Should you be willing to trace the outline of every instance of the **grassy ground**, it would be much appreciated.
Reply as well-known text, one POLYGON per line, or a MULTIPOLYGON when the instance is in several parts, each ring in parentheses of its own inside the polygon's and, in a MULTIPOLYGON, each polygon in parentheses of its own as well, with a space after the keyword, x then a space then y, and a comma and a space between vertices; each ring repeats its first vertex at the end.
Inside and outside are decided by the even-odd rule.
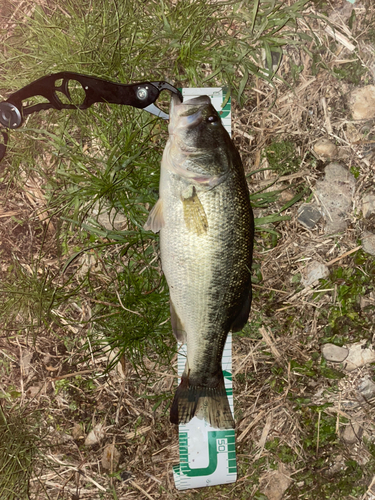
POLYGON ((238 483, 232 485, 178 493, 173 486, 172 465, 178 463, 178 432, 168 423, 168 411, 175 384, 176 352, 169 321, 168 292, 158 258, 158 239, 142 229, 149 210, 157 198, 159 163, 167 135, 166 124, 143 112, 120 106, 96 105, 84 112, 50 111, 32 115, 21 128, 12 132, 7 156, 0 166, 1 337, 0 347, 0 497, 9 500, 19 498, 43 499, 192 498, 275 499, 371 499, 375 459, 372 403, 359 399, 357 387, 366 378, 374 378, 371 364, 349 374, 321 358, 321 346, 330 341, 340 346, 362 340, 372 344, 375 259, 360 249, 340 258, 361 244, 362 229, 374 230, 374 221, 362 219, 359 199, 373 184, 371 122, 365 139, 350 140, 351 123, 346 97, 353 86, 373 83, 375 12, 370 0, 346 13, 348 1, 207 3, 180 1, 66 2, 26 1, 0 5, 1 99, 33 80, 51 72, 76 71, 122 82, 165 79, 178 86, 228 85, 232 95, 234 140, 244 161, 257 223, 253 276, 255 295, 250 321, 243 332, 234 336, 234 393, 237 430, 238 483), (340 159, 356 176, 357 187, 348 231, 327 236, 322 222, 310 232, 295 220, 299 205, 314 198, 314 187, 326 163, 312 152, 314 142, 328 136, 340 149, 340 159), (300 284, 304 267, 313 258, 330 264, 330 276, 307 290, 300 284), (85 437, 99 422, 105 427, 101 441, 91 447, 84 444, 85 437), (353 51, 326 32, 331 25, 355 46, 353 51), (348 426, 361 426, 353 444, 342 438, 348 426), (272 54, 283 54, 276 76, 272 72, 272 54), (102 461, 112 444, 119 453, 109 452, 109 465, 102 461))

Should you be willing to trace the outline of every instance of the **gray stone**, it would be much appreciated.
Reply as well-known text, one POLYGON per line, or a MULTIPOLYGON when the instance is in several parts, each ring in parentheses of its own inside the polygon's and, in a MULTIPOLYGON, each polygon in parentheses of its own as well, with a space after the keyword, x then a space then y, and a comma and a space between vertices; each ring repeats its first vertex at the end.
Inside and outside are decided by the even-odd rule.
POLYGON ((285 204, 293 199, 296 193, 295 192, 293 189, 285 189, 280 193, 279 198, 279 203, 285 204))
POLYGON ((290 473, 282 463, 278 465, 278 470, 271 471, 267 473, 265 477, 260 481, 265 485, 260 488, 265 496, 270 500, 281 500, 285 492, 288 488, 292 482, 292 480, 289 475, 290 473))
POLYGON ((86 438, 85 441, 85 445, 88 446, 93 446, 97 444, 104 439, 105 435, 105 432, 104 427, 102 423, 99 423, 95 425, 95 426, 90 432, 86 438))
POLYGON ((364 140, 364 136, 361 132, 361 126, 358 124, 356 124, 348 122, 346 128, 346 138, 351 144, 355 144, 359 142, 364 140))
POLYGON ((82 439, 84 438, 84 434, 82 428, 82 427, 79 423, 75 423, 72 429, 71 430, 71 434, 74 440, 82 439))
POLYGON ((341 7, 335 5, 335 7, 331 12, 328 17, 330 22, 335 23, 339 23, 339 24, 343 23, 345 24, 349 19, 351 17, 355 1, 355 0, 344 2, 343 6, 341 7))
POLYGON ((329 476, 333 476, 344 469, 345 467, 345 461, 344 457, 340 454, 341 455, 333 456, 332 459, 331 465, 329 468, 327 472, 328 477, 329 476))
POLYGON ((298 222, 308 229, 313 229, 322 216, 321 211, 315 205, 311 204, 303 204, 298 208, 297 218, 298 222))
POLYGON ((344 427, 344 429, 341 433, 341 437, 346 444, 353 444, 360 440, 362 436, 363 432, 363 429, 358 423, 354 422, 344 427))
POLYGON ((349 353, 343 364, 343 368, 347 371, 352 371, 360 367, 375 361, 375 354, 374 350, 370 347, 366 348, 366 341, 361 341, 348 346, 349 353))
POLYGON ((349 97, 349 107, 351 111, 352 116, 354 120, 358 120, 371 119, 375 117, 375 85, 368 85, 363 87, 357 88, 352 91, 349 97))
POLYGON ((317 261, 313 260, 302 270, 302 275, 301 282, 305 288, 317 280, 327 277, 329 275, 329 271, 328 267, 324 264, 317 261))
POLYGON ((358 390, 363 397, 367 400, 371 400, 375 395, 375 384, 372 380, 368 378, 364 378, 360 383, 358 386, 358 390))
POLYGON ((315 192, 321 204, 321 210, 325 220, 325 233, 329 234, 337 232, 345 231, 347 224, 346 220, 350 214, 351 210, 353 197, 355 189, 355 178, 348 170, 339 163, 333 162, 328 165, 325 169, 325 177, 322 181, 317 181, 315 188, 315 192))
POLYGON ((98 215, 98 222, 108 230, 121 230, 126 228, 127 222, 127 218, 122 214, 118 212, 114 209, 111 209, 110 212, 104 212, 98 215))
POLYGON ((322 346, 322 355, 327 361, 343 363, 343 368, 349 372, 367 364, 375 361, 375 353, 373 349, 365 347, 367 341, 361 341, 344 347, 341 347, 328 343, 322 346))
POLYGON ((92 215, 94 219, 96 219, 99 224, 108 230, 121 230, 125 229, 127 224, 127 220, 126 216, 119 212, 114 209, 115 208, 109 209, 108 207, 102 206, 97 202, 94 206, 92 210, 92 215))
POLYGON ((349 354, 349 350, 345 347, 342 347, 329 343, 322 345, 322 354, 324 358, 328 361, 335 362, 342 362, 347 358, 349 354))
POLYGON ((313 147, 315 153, 319 156, 325 158, 333 158, 337 157, 338 151, 338 150, 335 144, 330 141, 329 139, 323 139, 325 138, 318 140, 313 147))
POLYGON ((375 214, 375 194, 371 193, 367 193, 369 194, 364 195, 362 199, 362 209, 363 217, 367 218, 374 214, 375 214))
POLYGON ((367 253, 371 255, 375 255, 375 234, 372 233, 368 231, 364 231, 361 236, 362 246, 363 250, 367 253))
POLYGON ((369 306, 375 307, 375 293, 373 292, 369 292, 371 293, 364 295, 366 296, 360 296, 360 305, 361 309, 363 309, 369 306))

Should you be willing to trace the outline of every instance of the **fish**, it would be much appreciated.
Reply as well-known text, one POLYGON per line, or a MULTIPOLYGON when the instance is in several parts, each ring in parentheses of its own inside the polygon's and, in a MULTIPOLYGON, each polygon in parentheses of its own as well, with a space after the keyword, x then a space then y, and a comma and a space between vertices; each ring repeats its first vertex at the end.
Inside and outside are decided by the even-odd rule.
POLYGON ((169 289, 171 322, 173 333, 178 341, 187 344, 187 354, 186 365, 170 410, 170 421, 175 424, 186 424, 195 416, 206 421, 213 427, 220 429, 234 428, 234 421, 225 389, 221 360, 228 333, 240 331, 248 321, 252 298, 251 277, 254 231, 254 221, 245 174, 239 153, 222 123, 219 115, 211 103, 209 96, 200 96, 181 103, 176 96, 172 98, 170 109, 169 136, 162 156, 159 191, 159 199, 150 212, 144 228, 160 234, 160 254, 162 267, 169 289))

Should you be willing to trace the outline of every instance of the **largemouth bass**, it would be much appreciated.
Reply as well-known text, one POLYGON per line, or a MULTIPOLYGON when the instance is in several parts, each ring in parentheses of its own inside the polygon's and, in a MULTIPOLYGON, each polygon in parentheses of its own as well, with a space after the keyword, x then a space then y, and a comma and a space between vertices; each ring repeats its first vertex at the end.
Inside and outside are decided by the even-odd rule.
POLYGON ((206 420, 215 428, 234 428, 234 422, 225 390, 221 359, 228 332, 241 330, 248 319, 251 303, 251 272, 254 226, 253 217, 245 174, 239 154, 230 138, 208 96, 202 96, 180 103, 176 97, 172 100, 170 114, 169 137, 162 157, 159 199, 149 215, 145 228, 160 233, 160 246, 162 266, 169 287, 172 330, 176 338, 187 345, 187 357, 185 369, 171 407, 170 422, 177 424, 189 422, 195 415, 206 420))

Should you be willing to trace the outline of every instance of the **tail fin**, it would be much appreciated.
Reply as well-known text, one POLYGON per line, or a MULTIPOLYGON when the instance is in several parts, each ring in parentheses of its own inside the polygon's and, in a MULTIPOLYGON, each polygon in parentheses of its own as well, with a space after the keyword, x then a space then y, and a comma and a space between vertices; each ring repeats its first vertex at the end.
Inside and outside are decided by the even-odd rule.
POLYGON ((170 412, 170 422, 176 424, 182 424, 187 423, 195 416, 201 419, 208 421, 213 428, 226 429, 234 428, 234 421, 225 389, 223 373, 215 387, 202 386, 198 385, 190 385, 188 377, 184 374, 175 395, 170 412))

